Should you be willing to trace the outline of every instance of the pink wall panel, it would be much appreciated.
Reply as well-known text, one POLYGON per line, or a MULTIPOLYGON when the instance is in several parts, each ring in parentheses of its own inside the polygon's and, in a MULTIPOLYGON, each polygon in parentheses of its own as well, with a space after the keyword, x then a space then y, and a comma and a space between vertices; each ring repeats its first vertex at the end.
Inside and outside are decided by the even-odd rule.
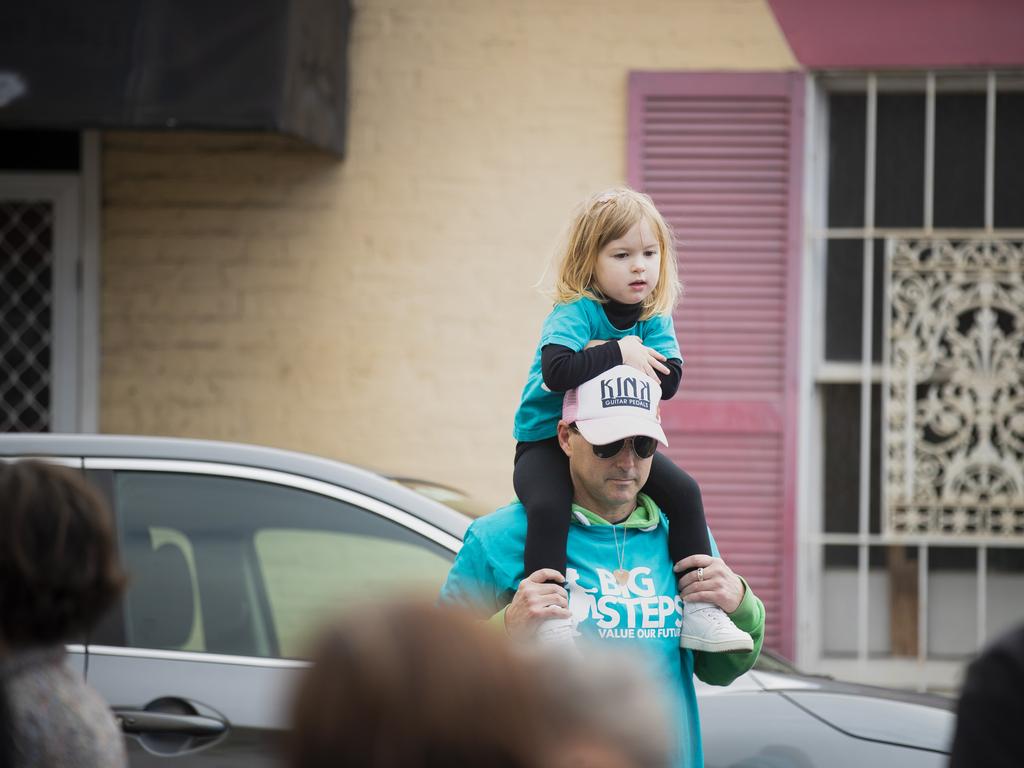
POLYGON ((684 296, 674 317, 685 363, 681 393, 662 407, 671 446, 668 453, 701 482, 710 524, 727 560, 746 577, 768 608, 767 646, 792 657, 794 648, 794 524, 797 307, 804 77, 797 73, 633 73, 630 83, 630 132, 628 165, 630 184, 649 193, 676 231, 684 296))

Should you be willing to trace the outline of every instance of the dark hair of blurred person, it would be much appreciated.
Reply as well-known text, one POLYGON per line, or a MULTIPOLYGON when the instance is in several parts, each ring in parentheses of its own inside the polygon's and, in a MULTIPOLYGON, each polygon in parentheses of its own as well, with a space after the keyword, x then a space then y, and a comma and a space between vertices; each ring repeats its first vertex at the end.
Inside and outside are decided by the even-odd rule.
POLYGON ((619 649, 591 648, 585 661, 578 659, 572 664, 566 664, 560 654, 542 655, 537 660, 539 674, 548 694, 547 709, 557 721, 558 735, 547 754, 544 768, 665 768, 672 764, 673 741, 670 730, 671 702, 666 689, 658 683, 653 669, 646 665, 644 657, 627 653, 619 649))
POLYGON ((548 735, 542 710, 543 692, 524 661, 509 645, 503 634, 460 612, 420 602, 396 602, 352 611, 324 627, 310 654, 313 666, 302 678, 293 707, 290 752, 292 768, 317 768, 342 765, 352 768, 413 768, 429 766, 487 765, 497 768, 527 768, 540 765, 548 735))
POLYGON ((956 728, 951 750, 949 768, 964 768, 970 766, 985 766, 989 768, 1018 768, 1024 765, 1024 741, 1018 729, 1024 721, 1024 623, 992 641, 968 667, 964 684, 958 701, 956 728))
POLYGON ((502 631, 456 609, 406 599, 350 611, 323 628, 309 655, 314 665, 303 675, 293 704, 289 747, 291 768, 421 768, 447 766, 483 766, 503 768, 663 768, 671 762, 664 699, 637 661, 611 654, 601 655, 596 665, 561 656, 527 655, 502 631))
POLYGON ((107 704, 66 662, 63 642, 80 638, 99 619, 121 593, 126 579, 118 562, 111 514, 102 500, 77 472, 37 461, 0 463, 0 693, 5 720, 0 726, 0 749, 6 746, 10 766, 115 766, 124 765, 124 742, 107 704))

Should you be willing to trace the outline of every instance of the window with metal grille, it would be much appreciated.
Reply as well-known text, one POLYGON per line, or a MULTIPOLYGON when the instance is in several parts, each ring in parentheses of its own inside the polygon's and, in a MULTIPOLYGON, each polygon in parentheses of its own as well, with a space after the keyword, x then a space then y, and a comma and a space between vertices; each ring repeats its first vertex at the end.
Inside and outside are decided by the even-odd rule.
POLYGON ((855 660, 862 677, 870 677, 865 661, 884 679, 927 687, 950 687, 962 662, 993 634, 1024 617, 1019 595, 1024 583, 1024 399, 1019 377, 1024 363, 1024 181, 1024 78, 1014 73, 928 73, 874 75, 822 75, 815 78, 816 211, 807 220, 813 300, 820 321, 813 330, 815 403, 809 437, 819 448, 809 504, 820 509, 809 575, 808 597, 819 607, 809 658, 855 660))

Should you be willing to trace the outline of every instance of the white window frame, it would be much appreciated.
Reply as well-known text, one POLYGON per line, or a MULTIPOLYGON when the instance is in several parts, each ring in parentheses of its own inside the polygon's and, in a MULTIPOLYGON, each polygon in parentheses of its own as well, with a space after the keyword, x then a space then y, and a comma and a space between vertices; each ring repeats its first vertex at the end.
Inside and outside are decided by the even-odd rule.
MULTIPOLYGON (((797 517, 798 552, 797 573, 797 662, 801 667, 849 679, 908 687, 952 689, 959 684, 965 662, 928 659, 928 546, 976 548, 977 648, 986 643, 988 546, 1024 547, 1024 541, 973 538, 961 540, 939 539, 925 535, 895 537, 869 533, 871 398, 871 385, 883 383, 883 366, 871 360, 873 240, 886 237, 971 239, 992 238, 1024 239, 1024 230, 994 229, 995 110, 998 80, 1004 77, 1019 88, 1021 75, 990 72, 948 73, 956 78, 983 83, 987 98, 984 227, 979 229, 937 229, 933 224, 935 107, 937 81, 947 74, 929 71, 904 75, 864 73, 824 73, 808 75, 805 123, 805 187, 802 310, 801 344, 799 429, 800 441, 797 517), (877 95, 881 87, 915 91, 923 81, 926 100, 924 222, 919 230, 874 227, 874 183, 877 95), (868 660, 869 547, 890 544, 918 547, 918 657, 868 660), (858 534, 824 533, 823 386, 832 383, 859 383, 861 396, 858 513, 858 534), (838 90, 867 92, 865 167, 865 220, 862 228, 827 228, 828 152, 828 94, 838 90), (825 361, 824 338, 825 316, 824 275, 827 240, 840 238, 864 241, 862 320, 862 358, 860 363, 829 363, 825 361), (825 658, 821 625, 823 612, 824 548, 831 544, 858 546, 856 621, 858 633, 856 659, 825 658)), ((886 490, 883 476, 879 491, 886 490)))

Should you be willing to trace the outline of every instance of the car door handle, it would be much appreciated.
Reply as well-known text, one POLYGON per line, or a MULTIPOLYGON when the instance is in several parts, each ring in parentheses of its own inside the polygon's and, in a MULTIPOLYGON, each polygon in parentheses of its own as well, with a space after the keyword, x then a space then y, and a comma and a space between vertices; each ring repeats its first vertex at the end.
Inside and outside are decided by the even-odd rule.
POLYGON ((114 712, 124 732, 133 734, 152 733, 171 733, 206 737, 219 735, 226 730, 226 724, 222 721, 213 718, 196 715, 173 714, 141 710, 115 709, 114 712))

